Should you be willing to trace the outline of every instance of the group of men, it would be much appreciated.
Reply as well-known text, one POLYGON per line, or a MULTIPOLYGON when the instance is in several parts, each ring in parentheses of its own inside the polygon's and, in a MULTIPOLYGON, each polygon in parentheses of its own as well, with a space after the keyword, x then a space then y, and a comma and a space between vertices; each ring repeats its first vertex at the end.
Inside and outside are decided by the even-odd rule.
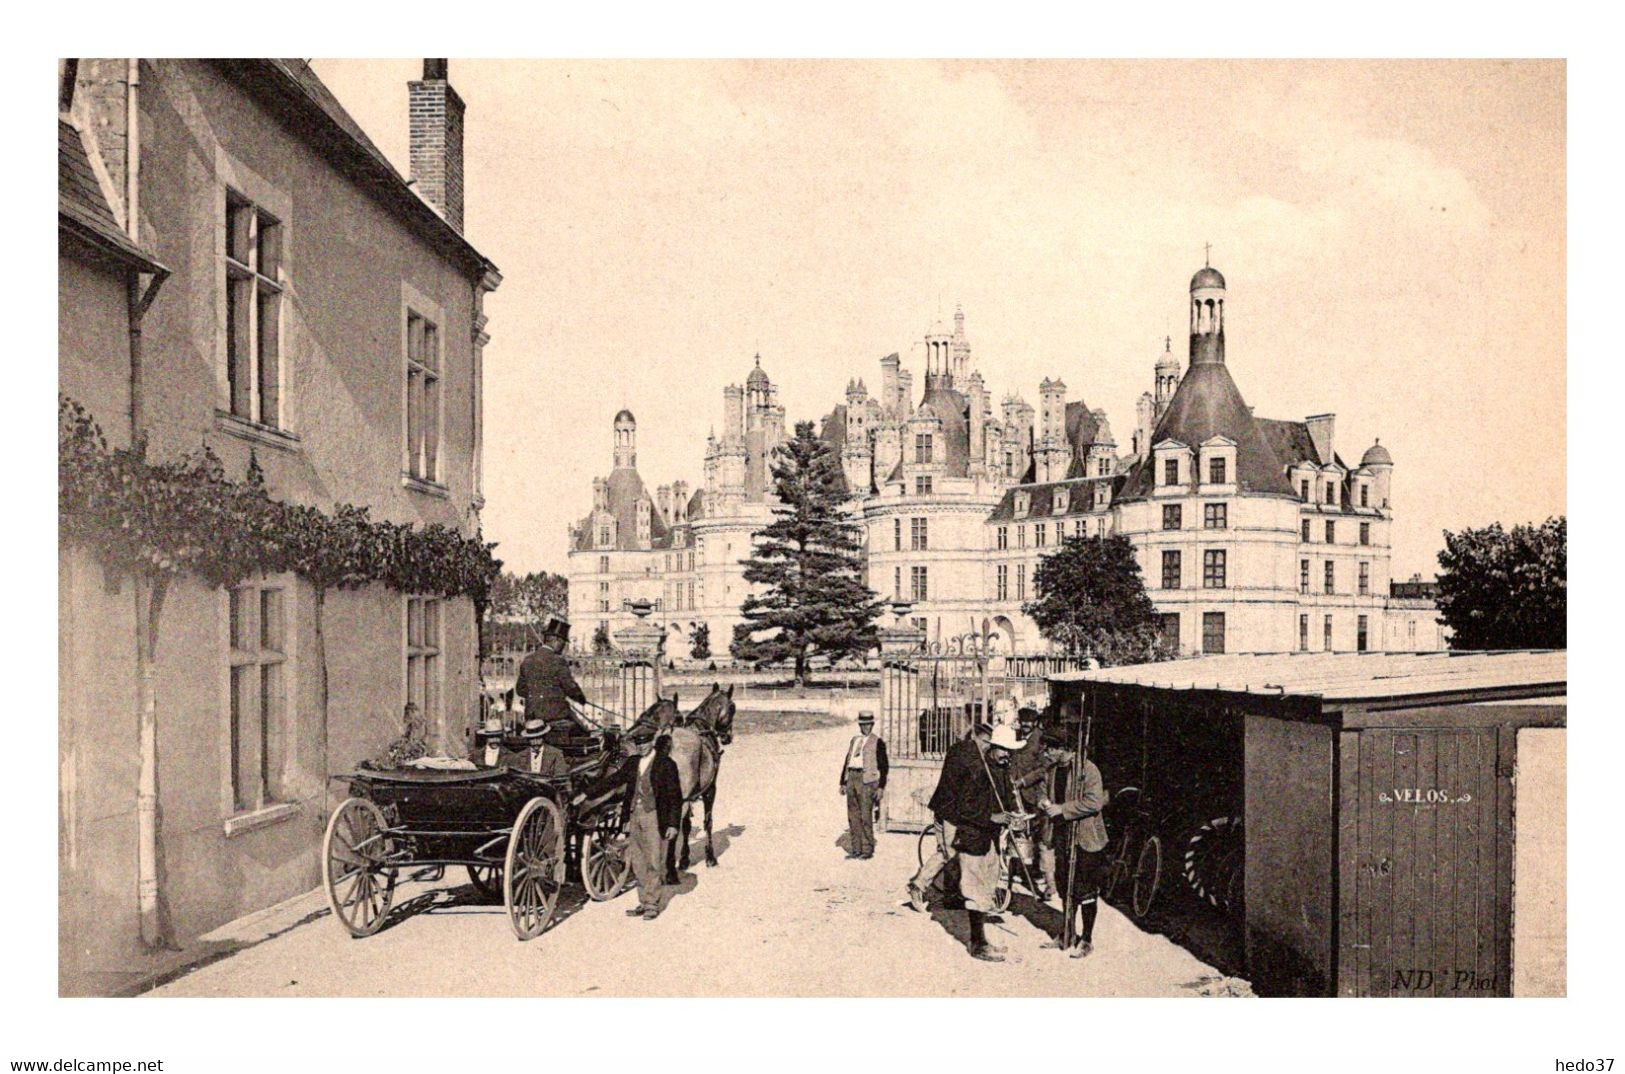
MULTIPOLYGON (((937 848, 906 886, 911 907, 924 912, 932 891, 950 861, 957 863, 959 898, 968 917, 969 953, 977 960, 1003 962, 1005 949, 988 941, 985 923, 997 905, 996 892, 1000 879, 1000 828, 1031 817, 1041 877, 1031 880, 1041 898, 1059 893, 1068 917, 1051 946, 1069 945, 1072 958, 1090 955, 1108 837, 1102 814, 1108 799, 1098 767, 1086 757, 1044 741, 1037 709, 1021 708, 1009 722, 976 722, 969 736, 949 746, 929 807, 936 821, 937 848), (1050 799, 1053 771, 1070 767, 1065 798, 1058 802, 1050 799), (1057 877, 1057 858, 1063 858, 1065 867, 1057 877)), ((869 859, 874 852, 873 814, 885 790, 888 771, 885 743, 873 730, 873 713, 859 714, 859 733, 849 742, 840 780, 848 804, 849 858, 869 859)))
MULTIPOLYGON (((523 705, 524 719, 516 737, 511 737, 501 712, 493 712, 484 718, 469 759, 480 768, 506 767, 544 776, 565 775, 572 768, 566 750, 578 751, 585 742, 597 742, 573 712, 569 702, 588 703, 564 656, 571 625, 559 616, 550 616, 543 626, 541 647, 527 655, 520 665, 512 696, 523 705)), ((638 905, 626 911, 627 915, 653 921, 660 913, 663 886, 678 884, 675 867, 675 843, 680 824, 682 801, 679 771, 671 756, 671 736, 665 733, 640 738, 624 737, 621 741, 623 760, 578 794, 582 799, 597 797, 624 788, 627 820, 627 852, 639 894, 638 905)))

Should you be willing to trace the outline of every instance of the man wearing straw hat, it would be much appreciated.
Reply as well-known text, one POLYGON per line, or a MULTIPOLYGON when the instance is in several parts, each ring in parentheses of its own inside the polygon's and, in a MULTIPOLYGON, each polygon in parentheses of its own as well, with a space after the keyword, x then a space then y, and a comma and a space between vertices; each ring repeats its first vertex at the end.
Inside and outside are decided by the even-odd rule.
POLYGON ((863 711, 858 716, 858 732, 849 743, 840 777, 840 789, 846 799, 849 828, 848 859, 872 859, 875 848, 873 822, 875 805, 884 794, 889 768, 885 741, 873 732, 875 718, 873 712, 863 711))
POLYGON ((522 736, 528 747, 514 767, 520 770, 543 776, 556 776, 565 774, 570 767, 562 751, 545 739, 550 731, 547 722, 537 716, 528 715, 523 727, 522 736))
POLYGON ((524 750, 511 747, 505 739, 506 733, 501 712, 493 711, 486 717, 482 726, 476 733, 476 743, 468 758, 477 766, 484 768, 511 767, 524 767, 528 759, 524 755, 524 750))

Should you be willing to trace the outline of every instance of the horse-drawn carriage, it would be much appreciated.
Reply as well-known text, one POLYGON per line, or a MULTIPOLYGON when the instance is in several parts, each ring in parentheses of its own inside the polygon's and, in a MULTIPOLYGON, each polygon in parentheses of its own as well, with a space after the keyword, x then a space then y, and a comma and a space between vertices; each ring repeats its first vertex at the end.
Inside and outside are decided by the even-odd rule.
MULTIPOLYGON (((545 776, 511 768, 358 770, 345 777, 349 794, 330 817, 323 845, 323 881, 334 917, 355 938, 377 933, 387 919, 397 882, 443 880, 447 866, 462 866, 477 892, 490 900, 500 898, 519 940, 537 938, 552 921, 563 886, 574 877, 594 901, 610 900, 621 893, 632 878, 625 833, 628 789, 637 763, 621 749, 622 734, 601 728, 597 749, 563 775, 545 776)), ((724 745, 731 736, 732 694, 716 690, 693 713, 681 718, 672 699, 660 699, 625 734, 637 738, 690 722, 724 745)), ((710 810, 716 768, 713 759, 707 786, 695 789, 706 805, 707 856, 710 861, 710 810)))

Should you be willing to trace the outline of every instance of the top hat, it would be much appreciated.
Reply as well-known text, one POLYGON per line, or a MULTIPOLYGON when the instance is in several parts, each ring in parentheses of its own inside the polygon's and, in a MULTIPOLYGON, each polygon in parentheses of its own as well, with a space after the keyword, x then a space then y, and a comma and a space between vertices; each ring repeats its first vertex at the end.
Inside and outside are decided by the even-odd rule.
POLYGON ((521 734, 523 738, 530 740, 540 740, 548 730, 548 723, 539 716, 527 718, 524 723, 521 734))
POLYGON ((543 638, 555 637, 568 641, 571 627, 569 622, 562 617, 555 614, 550 614, 543 623, 541 633, 543 638))
POLYGON ((1017 751, 1023 748, 1025 744, 1025 740, 1019 738, 1014 728, 1008 724, 1001 724, 993 730, 989 745, 1011 751, 1017 751))

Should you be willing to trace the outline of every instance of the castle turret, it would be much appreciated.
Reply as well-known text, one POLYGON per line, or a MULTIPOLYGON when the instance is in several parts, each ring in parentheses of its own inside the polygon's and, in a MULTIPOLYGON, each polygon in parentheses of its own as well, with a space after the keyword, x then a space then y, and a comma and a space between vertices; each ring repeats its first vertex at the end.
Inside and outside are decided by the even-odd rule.
POLYGON ((965 318, 962 306, 956 306, 953 334, 950 345, 950 372, 956 385, 963 386, 971 373, 970 360, 970 347, 965 332, 965 318))
POLYGON ((1153 400, 1155 407, 1153 422, 1162 416, 1177 389, 1180 378, 1180 366, 1178 360, 1171 352, 1171 335, 1165 338, 1165 350, 1154 365, 1154 387, 1153 400))
POLYGON ((681 522, 687 520, 687 511, 690 499, 690 487, 686 481, 678 480, 671 485, 672 499, 672 512, 667 522, 672 523, 681 522))
POLYGON ((622 409, 614 418, 614 441, 613 464, 615 469, 636 469, 636 419, 628 409, 622 409))
POLYGON ((880 361, 882 375, 881 384, 880 403, 887 416, 894 417, 900 415, 902 409, 899 394, 899 376, 900 356, 895 353, 883 357, 880 361))
POLYGON ((1059 378, 1052 380, 1046 378, 1040 385, 1039 432, 1034 448, 1036 467, 1036 480, 1043 482, 1063 480, 1068 472, 1071 460, 1071 446, 1066 439, 1066 385, 1059 378))
POLYGON ((1372 472, 1372 493, 1373 505, 1386 511, 1391 508, 1391 481, 1394 463, 1388 449, 1382 445, 1379 438, 1365 453, 1361 462, 1361 467, 1372 472))
POLYGON ((1194 274, 1190 286, 1191 299, 1190 314, 1190 365, 1223 364, 1225 359, 1224 346, 1224 323, 1226 288, 1224 277, 1209 265, 1194 274))
POLYGON ((657 487, 656 494, 656 502, 660 518, 669 526, 672 522, 672 486, 663 484, 657 487))
POLYGON ((1096 431, 1094 439, 1090 445, 1085 463, 1085 475, 1091 477, 1113 475, 1116 471, 1116 443, 1108 422, 1105 410, 1098 407, 1090 413, 1096 424, 1096 431))

